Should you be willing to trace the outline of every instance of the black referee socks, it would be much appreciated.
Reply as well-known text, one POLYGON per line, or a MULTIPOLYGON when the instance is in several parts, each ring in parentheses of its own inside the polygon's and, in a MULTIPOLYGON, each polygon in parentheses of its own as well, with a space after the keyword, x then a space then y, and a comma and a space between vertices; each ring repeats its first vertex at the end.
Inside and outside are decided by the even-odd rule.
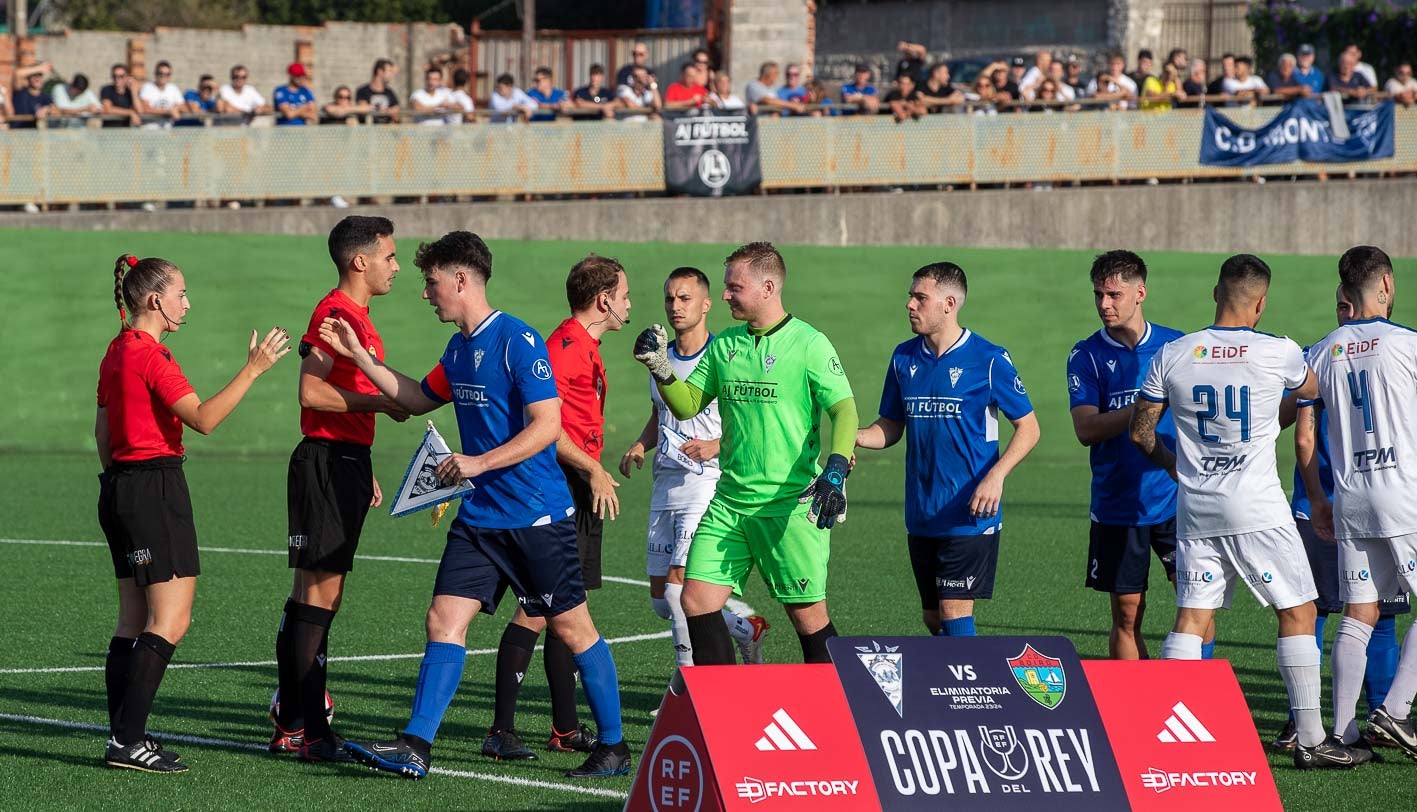
POLYGON ((732 639, 720 611, 703 614, 686 616, 686 623, 693 652, 694 665, 733 665, 736 661, 732 639))
MULTIPOLYGON (((326 738, 331 733, 324 711, 327 678, 326 657, 322 654, 330 626, 336 614, 333 610, 295 602, 288 607, 286 621, 294 663, 294 674, 298 689, 294 697, 296 704, 291 713, 282 715, 300 715, 304 721, 305 741, 309 742, 326 738)), ((285 711, 286 695, 282 693, 282 710, 285 711)))
POLYGON ((126 689, 119 713, 121 723, 118 730, 113 731, 115 739, 121 744, 130 745, 142 740, 146 733, 146 725, 156 694, 176 646, 156 634, 145 631, 136 640, 131 651, 126 689))
POLYGON ((132 651, 137 639, 114 636, 110 641, 105 662, 105 682, 109 714, 111 735, 117 738, 120 726, 119 712, 125 695, 132 651))
POLYGON ((530 664, 539 633, 514 623, 509 623, 505 629, 499 645, 496 662, 494 713, 492 730, 514 730, 516 706, 521 684, 530 664))
POLYGON ((803 654, 803 663, 830 663, 831 659, 827 649, 827 639, 838 636, 833 624, 829 622, 826 626, 816 632, 806 635, 798 634, 803 654))
POLYGON ((575 734, 580 724, 576 703, 576 666, 569 648, 548 628, 543 653, 543 665, 551 696, 553 735, 575 734))

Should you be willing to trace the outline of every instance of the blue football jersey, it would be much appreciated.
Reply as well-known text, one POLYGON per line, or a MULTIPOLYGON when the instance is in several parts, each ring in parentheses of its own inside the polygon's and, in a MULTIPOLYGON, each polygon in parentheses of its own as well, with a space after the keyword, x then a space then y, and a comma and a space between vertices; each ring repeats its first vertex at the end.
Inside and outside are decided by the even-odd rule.
MULTIPOLYGON (((1089 450, 1092 473, 1090 519, 1101 524, 1123 526, 1150 526, 1171 520, 1176 514, 1177 486, 1165 471, 1155 466, 1136 449, 1127 432, 1092 445, 1089 450)), ((1067 362, 1067 379, 1070 409, 1080 406, 1094 406, 1104 413, 1130 408, 1137 396, 1154 355, 1167 343, 1184 335, 1177 330, 1149 323, 1135 349, 1115 340, 1102 329, 1074 345, 1067 362)), ((1175 427, 1169 410, 1157 424, 1156 435, 1168 449, 1176 449, 1175 427)))
MULTIPOLYGON (((1326 411, 1319 400, 1299 401, 1299 406, 1317 406, 1316 453, 1321 484, 1326 496, 1332 500, 1334 488, 1334 482, 1327 439, 1327 424, 1326 411)), ((1290 508, 1296 517, 1306 519, 1310 518, 1310 504, 1306 488, 1298 464, 1294 471, 1294 485, 1290 508)), ((1309 356, 1310 348, 1304 347, 1306 362, 1309 356)))
POLYGON ((1010 420, 1020 419, 1034 411, 1008 352, 966 329, 960 338, 938 358, 918 336, 896 347, 885 377, 879 415, 905 424, 906 452, 906 525, 909 533, 924 536, 995 534, 1002 524, 1002 509, 991 518, 972 518, 968 505, 978 484, 998 459, 998 416, 1001 411, 1010 420))
MULTIPOLYGON (((494 310, 468 337, 457 332, 450 340, 440 362, 422 381, 423 392, 435 401, 454 403, 463 454, 476 456, 507 443, 527 426, 526 405, 558 397, 544 341, 532 328, 512 316, 494 310)), ((458 519, 477 528, 516 529, 556 522, 574 514, 573 503, 552 443, 521 463, 485 473, 472 480, 474 489, 463 496, 458 519)))

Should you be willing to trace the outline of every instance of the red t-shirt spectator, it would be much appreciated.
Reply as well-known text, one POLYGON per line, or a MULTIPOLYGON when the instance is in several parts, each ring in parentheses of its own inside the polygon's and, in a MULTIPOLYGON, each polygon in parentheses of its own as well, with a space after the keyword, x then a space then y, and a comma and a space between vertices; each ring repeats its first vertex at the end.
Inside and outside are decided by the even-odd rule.
POLYGON ((674 82, 668 86, 664 96, 664 102, 669 103, 692 101, 697 106, 702 106, 708 94, 708 89, 702 85, 687 85, 681 82, 674 82))
POLYGON ((573 318, 567 318, 547 338, 548 356, 561 402, 562 429, 579 448, 598 461, 603 448, 604 404, 606 393, 605 368, 599 352, 599 342, 593 339, 581 324, 573 318))
MULTIPOLYGON (((319 336, 319 328, 324 318, 342 318, 352 326, 362 346, 381 362, 385 356, 382 341, 369 318, 370 308, 360 306, 338 289, 333 289, 319 302, 314 310, 302 342, 318 349, 335 360, 326 381, 331 385, 353 393, 378 396, 381 392, 358 368, 352 360, 339 355, 319 336)), ((376 414, 372 412, 337 413, 302 408, 300 418, 301 433, 307 437, 370 446, 374 442, 376 414)))
POLYGON ((105 408, 113 461, 130 462, 183 455, 182 424, 171 408, 177 401, 195 391, 168 349, 160 344, 147 332, 125 328, 110 344, 100 366, 96 405, 105 408))

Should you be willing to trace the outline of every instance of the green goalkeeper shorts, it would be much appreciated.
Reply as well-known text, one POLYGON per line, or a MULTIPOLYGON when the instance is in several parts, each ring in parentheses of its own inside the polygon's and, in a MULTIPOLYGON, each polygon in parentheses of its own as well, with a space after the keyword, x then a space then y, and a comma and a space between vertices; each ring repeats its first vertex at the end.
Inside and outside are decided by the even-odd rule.
POLYGON ((806 519, 807 505, 786 516, 754 516, 735 511, 714 498, 710 503, 693 536, 686 565, 686 578, 733 588, 740 593, 750 571, 756 566, 772 597, 781 603, 812 603, 825 599, 829 557, 829 531, 819 529, 806 519))

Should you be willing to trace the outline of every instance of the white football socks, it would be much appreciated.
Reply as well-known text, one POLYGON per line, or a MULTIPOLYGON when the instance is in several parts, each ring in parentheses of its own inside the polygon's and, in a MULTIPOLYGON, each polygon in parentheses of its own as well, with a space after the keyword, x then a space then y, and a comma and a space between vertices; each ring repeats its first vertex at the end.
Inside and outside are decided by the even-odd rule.
POLYGON ((1352 744, 1359 739, 1359 729, 1355 718, 1357 701, 1361 692, 1367 667, 1367 648, 1374 628, 1345 615, 1341 621, 1334 641, 1332 653, 1332 669, 1334 716, 1334 733, 1346 744, 1352 744))
POLYGON ((1201 636, 1181 633, 1173 631, 1164 639, 1161 652, 1161 659, 1196 660, 1201 660, 1203 640, 1201 636))
POLYGON ((1321 653, 1313 634, 1278 637, 1276 651, 1279 672, 1287 691, 1300 746, 1313 747, 1321 743, 1325 737, 1321 713, 1321 682, 1320 671, 1321 653))

